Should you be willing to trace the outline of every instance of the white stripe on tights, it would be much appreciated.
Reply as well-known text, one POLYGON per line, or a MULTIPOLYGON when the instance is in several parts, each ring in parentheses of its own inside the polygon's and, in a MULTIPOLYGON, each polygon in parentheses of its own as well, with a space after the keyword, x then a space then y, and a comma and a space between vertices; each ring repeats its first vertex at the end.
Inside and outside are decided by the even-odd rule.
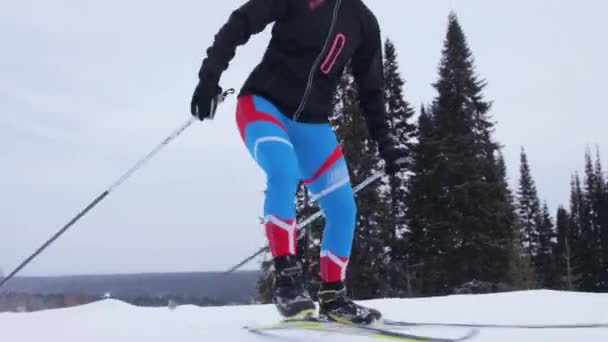
POLYGON ((272 215, 268 215, 265 219, 265 223, 270 222, 282 229, 288 232, 289 250, 292 254, 296 254, 296 249, 294 244, 294 240, 296 231, 296 226, 295 219, 292 225, 272 215))
POLYGON ((341 187, 349 183, 349 179, 348 175, 337 182, 332 184, 318 193, 311 196, 311 201, 315 201, 327 195, 341 187))
POLYGON ((321 252, 321 257, 327 257, 333 262, 340 267, 341 271, 341 279, 345 279, 347 267, 349 261, 347 260, 346 262, 342 260, 338 257, 329 251, 325 250, 321 252))
POLYGON ((261 143, 272 142, 278 142, 283 143, 289 146, 293 149, 293 145, 286 139, 281 137, 275 136, 269 136, 265 137, 259 138, 255 141, 254 148, 254 157, 256 161, 257 159, 258 148, 261 143))

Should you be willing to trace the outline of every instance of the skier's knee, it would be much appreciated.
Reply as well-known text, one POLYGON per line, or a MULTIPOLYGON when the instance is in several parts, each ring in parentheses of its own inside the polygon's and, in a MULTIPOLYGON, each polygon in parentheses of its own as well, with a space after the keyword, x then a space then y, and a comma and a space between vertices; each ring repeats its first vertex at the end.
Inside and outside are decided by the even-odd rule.
POLYGON ((357 209, 356 203, 351 189, 347 186, 343 186, 320 200, 320 204, 328 221, 335 223, 344 229, 354 229, 355 223, 356 223, 357 209))
POLYGON ((271 140, 277 137, 267 137, 269 140, 255 145, 260 145, 256 149, 258 162, 262 167, 266 175, 268 191, 280 192, 289 195, 294 195, 299 182, 299 169, 297 160, 291 146, 280 141, 271 140))
POLYGON ((357 212, 356 204, 350 187, 345 187, 334 192, 321 199, 320 203, 326 218, 326 223, 323 238, 323 244, 322 249, 329 251, 338 256, 347 257, 350 255, 355 229, 357 212))
POLYGON ((288 172, 282 173, 284 174, 279 173, 269 174, 267 177, 267 192, 274 191, 280 192, 290 196, 295 195, 299 182, 299 180, 296 173, 295 175, 288 172))
POLYGON ((300 181, 297 167, 289 164, 285 164, 281 167, 277 167, 267 170, 267 186, 266 195, 280 201, 284 201, 287 203, 293 203, 295 199, 295 195, 300 181))

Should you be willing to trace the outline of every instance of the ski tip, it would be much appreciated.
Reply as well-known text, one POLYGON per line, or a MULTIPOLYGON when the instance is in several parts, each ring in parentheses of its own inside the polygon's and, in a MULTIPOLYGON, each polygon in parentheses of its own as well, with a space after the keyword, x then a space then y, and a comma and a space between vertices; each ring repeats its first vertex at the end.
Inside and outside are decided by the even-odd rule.
POLYGON ((455 339, 454 342, 460 342, 469 340, 475 337, 480 334, 480 329, 476 328, 471 328, 468 333, 462 337, 458 339, 455 339))

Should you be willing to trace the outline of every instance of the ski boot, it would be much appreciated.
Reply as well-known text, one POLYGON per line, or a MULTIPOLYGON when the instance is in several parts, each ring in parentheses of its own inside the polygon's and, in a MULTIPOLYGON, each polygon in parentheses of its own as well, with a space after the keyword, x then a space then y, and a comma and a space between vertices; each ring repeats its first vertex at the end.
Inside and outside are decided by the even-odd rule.
POLYGON ((373 324, 381 319, 382 315, 379 311, 356 304, 346 296, 346 288, 343 282, 328 283, 324 282, 321 286, 319 293, 320 314, 330 320, 342 323, 349 323, 369 325, 373 324))
POLYGON ((275 278, 272 302, 274 303, 281 315, 288 319, 300 319, 314 316, 316 313, 316 305, 305 288, 303 282, 303 271, 295 256, 276 257, 273 261, 275 272, 275 278))

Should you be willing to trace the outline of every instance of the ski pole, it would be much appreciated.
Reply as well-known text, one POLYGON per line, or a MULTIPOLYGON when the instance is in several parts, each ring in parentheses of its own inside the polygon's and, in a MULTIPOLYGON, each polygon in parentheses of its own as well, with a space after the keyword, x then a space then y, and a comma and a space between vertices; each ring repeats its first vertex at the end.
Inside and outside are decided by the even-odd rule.
MULTIPOLYGON (((166 138, 122 176, 97 197, 87 206, 54 235, 39 248, 6 277, 0 281, 0 288, 10 280, 50 245, 92 209, 102 201, 112 192, 121 185, 139 169, 156 155, 161 150, 181 134, 197 120, 195 117, 192 117, 166 138)), ((218 97, 218 102, 222 102, 230 94, 234 93, 234 89, 228 89, 218 97)))
MULTIPOLYGON (((229 274, 235 271, 240 268, 247 263, 268 250, 268 246, 266 246, 261 248, 256 252, 228 270, 223 273, 229 274)), ((367 178, 353 189, 353 193, 355 194, 384 175, 383 173, 376 173, 367 178)), ((319 210, 317 212, 298 224, 298 231, 302 230, 305 227, 324 214, 319 210)))

